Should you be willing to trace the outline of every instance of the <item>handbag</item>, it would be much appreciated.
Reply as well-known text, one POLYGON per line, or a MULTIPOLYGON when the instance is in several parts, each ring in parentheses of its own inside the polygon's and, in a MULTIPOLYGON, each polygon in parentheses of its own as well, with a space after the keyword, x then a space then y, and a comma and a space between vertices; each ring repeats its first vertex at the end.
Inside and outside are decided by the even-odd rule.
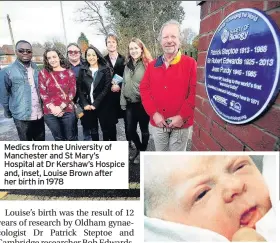
POLYGON ((84 116, 83 108, 77 103, 76 105, 73 101, 72 103, 73 107, 74 107, 74 111, 77 118, 79 119, 84 116))
MULTIPOLYGON (((79 104, 75 104, 72 100, 71 103, 74 109, 75 114, 77 118, 78 119, 79 119, 84 116, 84 114, 83 110, 79 104)), ((60 85, 58 83, 56 79, 52 73, 51 74, 51 75, 55 82, 58 88, 59 88, 63 95, 66 100, 67 95, 65 93, 62 89, 60 85)))

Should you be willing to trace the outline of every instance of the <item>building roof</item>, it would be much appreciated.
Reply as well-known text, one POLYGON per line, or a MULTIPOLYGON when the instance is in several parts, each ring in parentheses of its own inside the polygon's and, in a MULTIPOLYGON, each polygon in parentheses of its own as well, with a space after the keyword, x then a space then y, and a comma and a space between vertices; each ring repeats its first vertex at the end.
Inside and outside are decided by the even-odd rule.
MULTIPOLYGON (((3 45, 0 49, 0 55, 13 55, 15 54, 13 49, 13 45, 3 45)), ((33 56, 43 56, 44 50, 45 52, 44 48, 38 47, 34 47, 32 48, 33 52, 33 56)))
POLYGON ((13 45, 4 45, 1 47, 1 51, 2 51, 4 55, 14 55, 13 45))

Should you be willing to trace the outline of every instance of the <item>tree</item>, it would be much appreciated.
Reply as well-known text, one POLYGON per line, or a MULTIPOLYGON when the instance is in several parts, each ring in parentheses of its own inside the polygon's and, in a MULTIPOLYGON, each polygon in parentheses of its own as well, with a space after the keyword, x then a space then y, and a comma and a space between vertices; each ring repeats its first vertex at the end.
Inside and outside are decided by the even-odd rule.
POLYGON ((81 32, 81 34, 77 41, 78 44, 81 49, 81 51, 83 54, 83 56, 86 50, 89 46, 89 42, 87 38, 83 32, 81 32))
POLYGON ((151 52, 154 57, 158 56, 158 51, 159 45, 157 39, 160 29, 161 25, 168 20, 173 19, 175 15, 177 20, 180 24, 184 18, 184 11, 181 5, 181 1, 174 1, 170 0, 162 1, 128 1, 116 0, 114 1, 106 1, 105 5, 109 13, 114 24, 110 25, 114 27, 114 32, 118 34, 123 40, 120 44, 125 46, 123 48, 121 45, 121 49, 125 48, 126 51, 129 40, 133 37, 137 37, 141 39, 145 44, 151 52))
POLYGON ((198 48, 199 40, 200 36, 198 35, 193 39, 192 44, 193 52, 193 56, 197 61, 198 53, 198 48))
POLYGON ((66 57, 66 48, 65 44, 58 39, 53 39, 53 46, 57 49, 66 57))
POLYGON ((41 43, 37 42, 33 42, 32 45, 32 47, 36 47, 43 48, 43 45, 41 43))
POLYGON ((188 55, 192 57, 197 60, 198 53, 198 49, 199 35, 195 36, 197 37, 194 37, 191 44, 185 44, 184 48, 182 48, 182 49, 186 55, 188 55))
POLYGON ((192 44, 197 35, 197 33, 191 28, 185 28, 182 32, 183 38, 182 42, 182 46, 181 48, 185 54, 186 53, 188 55, 193 57, 196 58, 197 54, 197 50, 192 44))
POLYGON ((66 47, 64 43, 63 43, 58 39, 54 37, 52 40, 53 41, 47 41, 43 44, 43 48, 46 49, 50 48, 54 48, 61 52, 62 55, 66 56, 66 47))
POLYGON ((191 28, 186 28, 182 31, 183 39, 183 43, 186 44, 191 44, 193 40, 197 35, 197 33, 191 28))
POLYGON ((44 49, 52 48, 53 46, 53 42, 49 41, 46 41, 43 45, 44 49))
POLYGON ((95 34, 107 35, 110 31, 110 26, 106 20, 106 17, 103 17, 102 11, 103 9, 103 4, 99 2, 95 1, 83 1, 85 2, 85 6, 81 8, 77 11, 80 15, 78 21, 81 22, 86 22, 91 26, 98 27, 97 29, 97 33, 95 34))
POLYGON ((199 35, 198 35, 193 39, 192 44, 192 46, 196 49, 198 49, 199 39, 199 35))
POLYGON ((115 33, 119 39, 119 52, 126 53, 129 42, 132 37, 137 37, 143 41, 154 57, 158 56, 159 45, 157 38, 162 24, 171 19, 175 19, 180 23, 183 21, 185 13, 181 5, 181 1, 174 1, 170 0, 162 1, 149 0, 143 1, 130 1, 117 0, 113 1, 106 1, 102 7, 102 3, 98 3, 94 1, 85 1, 85 7, 79 10, 81 16, 79 21, 89 23, 89 24, 98 28, 98 33, 106 35, 110 32, 115 33), (102 11, 105 12, 105 8, 107 11, 106 16, 102 15, 102 11))

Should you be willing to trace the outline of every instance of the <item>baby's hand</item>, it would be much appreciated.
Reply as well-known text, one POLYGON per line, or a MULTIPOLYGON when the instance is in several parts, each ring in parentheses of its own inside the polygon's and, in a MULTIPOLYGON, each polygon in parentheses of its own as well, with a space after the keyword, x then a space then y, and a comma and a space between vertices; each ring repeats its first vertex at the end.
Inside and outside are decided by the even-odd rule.
POLYGON ((266 242, 266 240, 259 234, 253 229, 248 227, 242 227, 236 232, 235 233, 232 238, 232 242, 236 241, 241 242, 246 242, 250 241, 257 242, 266 242))

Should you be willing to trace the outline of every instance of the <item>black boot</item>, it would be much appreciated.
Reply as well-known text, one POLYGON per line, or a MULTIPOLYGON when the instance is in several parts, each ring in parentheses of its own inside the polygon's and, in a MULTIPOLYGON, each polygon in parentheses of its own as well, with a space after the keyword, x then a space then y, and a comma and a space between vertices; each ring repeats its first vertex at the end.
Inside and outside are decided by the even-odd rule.
POLYGON ((147 147, 148 147, 149 137, 149 132, 145 133, 142 133, 142 138, 141 151, 146 151, 147 147))

